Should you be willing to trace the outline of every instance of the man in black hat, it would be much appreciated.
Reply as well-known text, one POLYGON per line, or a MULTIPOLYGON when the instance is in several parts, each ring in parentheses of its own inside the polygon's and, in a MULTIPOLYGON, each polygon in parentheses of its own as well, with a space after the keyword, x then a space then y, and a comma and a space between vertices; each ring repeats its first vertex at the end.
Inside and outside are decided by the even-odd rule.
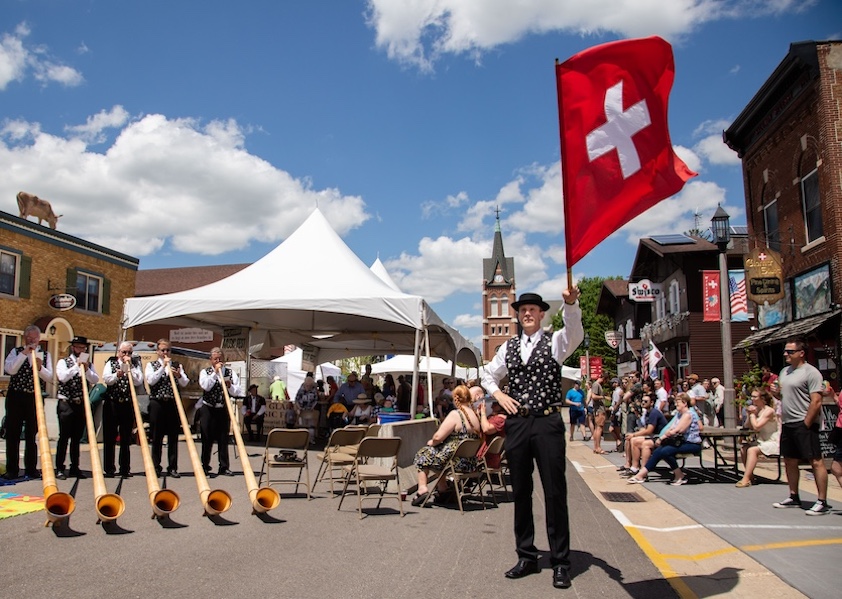
POLYGON ((246 427, 250 441, 255 440, 255 434, 252 429, 252 424, 254 424, 256 429, 257 440, 260 441, 262 435, 266 409, 266 399, 258 394, 258 385, 252 383, 248 389, 248 394, 243 403, 243 421, 246 427))
POLYGON ((569 552, 570 542, 565 471, 565 428, 561 412, 563 400, 561 380, 562 362, 573 352, 583 339, 581 312, 577 303, 580 291, 575 287, 563 292, 564 305, 563 316, 564 328, 548 336, 543 333, 541 323, 549 306, 537 293, 525 293, 511 306, 516 310, 522 333, 502 345, 483 372, 482 383, 508 414, 505 427, 506 438, 505 449, 510 470, 515 507, 514 525, 518 563, 504 575, 514 579, 538 572, 538 551, 534 544, 533 495, 533 464, 537 462, 543 489, 554 588, 567 588, 571 586, 569 552), (509 381, 507 394, 498 385, 507 376, 509 381))
POLYGON ((69 442, 70 448, 70 477, 85 478, 79 468, 80 443, 85 427, 85 413, 83 404, 82 369, 89 388, 98 383, 99 379, 90 360, 87 337, 75 336, 70 343, 70 351, 68 357, 58 361, 55 368, 58 381, 57 397, 58 401, 57 410, 59 425, 59 436, 56 452, 56 478, 63 480, 67 478, 65 471, 65 460, 69 442))
POLYGON ((36 467, 37 459, 36 432, 37 426, 35 395, 35 382, 32 365, 34 357, 40 383, 52 381, 53 373, 49 354, 40 348, 41 331, 36 325, 26 326, 23 336, 24 345, 11 350, 5 359, 4 370, 10 376, 6 398, 6 473, 3 478, 14 480, 19 477, 19 451, 21 431, 25 424, 24 455, 25 476, 29 478, 39 477, 36 467))

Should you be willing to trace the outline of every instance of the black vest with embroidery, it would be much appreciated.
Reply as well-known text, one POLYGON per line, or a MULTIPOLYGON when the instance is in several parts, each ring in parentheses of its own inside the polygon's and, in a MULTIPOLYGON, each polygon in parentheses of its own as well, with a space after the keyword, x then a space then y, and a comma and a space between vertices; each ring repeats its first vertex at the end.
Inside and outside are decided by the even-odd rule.
POLYGON ((546 335, 542 335, 540 340, 536 344, 527 363, 523 364, 521 359, 520 344, 520 337, 514 337, 507 342, 506 355, 506 363, 509 379, 509 395, 518 401, 524 406, 534 410, 543 410, 551 405, 562 401, 561 372, 561 365, 553 358, 550 338, 546 335))
MULTIPOLYGON (((222 386, 217 379, 210 390, 204 392, 202 399, 203 403, 212 406, 223 405, 224 397, 222 386)), ((215 376, 216 372, 212 366, 205 369, 206 376, 215 376)), ((223 368, 223 378, 231 377, 231 370, 228 368, 223 368)))
MULTIPOLYGON (((130 373, 123 377, 118 377, 115 383, 109 387, 108 398, 119 403, 125 402, 131 400, 131 392, 129 386, 132 380, 130 373)), ((106 368, 110 368, 112 372, 116 374, 121 367, 118 357, 113 356, 108 358, 106 368)), ((136 358, 131 358, 131 367, 134 368, 140 366, 140 360, 136 358)))
MULTIPOLYGON (((81 371, 71 378, 66 382, 63 383, 59 381, 58 386, 58 395, 68 399, 78 399, 83 397, 81 371)), ((67 368, 72 368, 76 363, 73 357, 69 356, 64 359, 67 368)))
MULTIPOLYGON (((13 391, 34 394, 34 381, 30 358, 27 358, 23 363, 15 374, 10 377, 8 388, 9 391, 13 391)), ((22 346, 15 348, 18 356, 26 349, 22 346)), ((46 363, 49 359, 49 354, 45 353, 43 359, 46 363)))
MULTIPOLYGON (((174 399, 175 395, 171 385, 169 376, 165 374, 154 385, 150 385, 150 392, 152 398, 160 400, 167 400, 174 399)), ((153 370, 157 371, 164 366, 157 360, 151 363, 153 370)), ((172 371, 174 376, 176 371, 172 371)))

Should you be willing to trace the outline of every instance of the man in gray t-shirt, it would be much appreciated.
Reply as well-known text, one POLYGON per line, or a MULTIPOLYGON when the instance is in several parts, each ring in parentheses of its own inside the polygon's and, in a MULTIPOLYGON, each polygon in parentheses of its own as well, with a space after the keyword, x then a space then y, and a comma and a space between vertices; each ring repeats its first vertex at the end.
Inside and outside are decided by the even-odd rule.
POLYGON ((807 515, 825 515, 831 510, 826 500, 828 477, 822 456, 819 438, 819 423, 823 395, 826 391, 820 372, 806 361, 807 343, 802 339, 791 339, 786 342, 784 352, 787 365, 780 373, 778 380, 780 390, 777 398, 782 402, 782 428, 780 438, 780 453, 784 460, 790 494, 788 499, 773 504, 775 508, 801 507, 799 492, 799 460, 808 460, 811 464, 817 488, 818 501, 806 511, 807 515))

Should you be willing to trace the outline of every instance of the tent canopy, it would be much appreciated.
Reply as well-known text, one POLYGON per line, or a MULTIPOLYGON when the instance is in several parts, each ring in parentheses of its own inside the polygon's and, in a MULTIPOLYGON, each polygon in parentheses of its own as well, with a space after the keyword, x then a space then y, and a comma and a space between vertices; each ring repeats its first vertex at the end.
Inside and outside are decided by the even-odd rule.
MULTIPOLYGON (((413 355, 397 355, 386 360, 372 364, 372 374, 391 374, 396 375, 413 373, 415 361, 413 355)), ((428 358, 422 357, 418 365, 418 373, 424 376, 428 371, 432 374, 447 376, 452 376, 452 362, 435 357, 428 358)), ((466 368, 457 366, 455 376, 459 378, 466 379, 478 376, 478 368, 466 368)))
POLYGON ((282 346, 292 344, 303 347, 320 363, 357 355, 378 355, 417 351, 419 339, 415 333, 421 331, 429 336, 430 354, 475 365, 480 363, 477 349, 456 331, 444 323, 423 298, 401 292, 386 283, 360 260, 341 239, 317 208, 299 228, 271 252, 250 266, 226 278, 201 287, 171 294, 126 299, 124 306, 123 329, 151 322, 188 327, 196 326, 215 330, 244 327, 251 331, 250 345, 253 355, 266 358, 283 353, 282 346), (330 264, 330 275, 325 275, 317 264, 330 264))

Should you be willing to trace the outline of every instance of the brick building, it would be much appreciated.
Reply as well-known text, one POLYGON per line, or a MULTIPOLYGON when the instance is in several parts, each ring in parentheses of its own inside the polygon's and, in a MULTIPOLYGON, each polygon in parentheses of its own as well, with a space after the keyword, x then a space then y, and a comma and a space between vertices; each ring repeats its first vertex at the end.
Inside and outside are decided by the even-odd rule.
MULTIPOLYGON (((0 211, 0 345, 4 359, 11 349, 20 345, 24 328, 35 322, 43 332, 43 345, 54 358, 66 355, 70 339, 76 335, 86 336, 93 344, 111 342, 119 339, 123 300, 134 295, 138 259, 0 211)), ((5 388, 9 378, 3 373, 0 377, 0 387, 5 388)))
POLYGON ((485 362, 491 361, 499 347, 518 332, 518 323, 510 307, 515 300, 514 258, 505 256, 498 212, 495 227, 495 231, 491 258, 483 259, 483 279, 482 283, 483 311, 482 357, 485 362))
POLYGON ((840 322, 839 300, 842 295, 842 273, 840 269, 842 217, 842 41, 808 41, 791 44, 788 54, 724 134, 724 140, 742 159, 750 248, 770 248, 779 252, 782 259, 785 297, 773 305, 757 306, 759 330, 744 338, 735 337, 738 346, 756 348, 762 362, 770 364, 774 370, 783 366, 782 346, 788 336, 806 335, 812 349, 808 358, 838 390, 840 322))

